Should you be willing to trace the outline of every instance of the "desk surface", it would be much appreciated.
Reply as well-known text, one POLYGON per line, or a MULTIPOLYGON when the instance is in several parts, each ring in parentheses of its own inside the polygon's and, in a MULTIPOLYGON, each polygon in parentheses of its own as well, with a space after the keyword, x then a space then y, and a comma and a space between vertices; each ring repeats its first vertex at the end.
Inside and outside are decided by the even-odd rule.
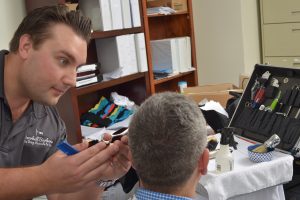
POLYGON ((201 193, 204 187, 207 192, 209 199, 217 200, 226 199, 240 195, 245 194, 264 189, 270 187, 282 184, 291 180, 293 173, 293 157, 290 155, 275 151, 273 155, 273 160, 268 162, 259 163, 255 163, 249 160, 248 156, 247 147, 253 144, 237 137, 234 139, 239 143, 237 148, 234 152, 234 170, 226 173, 218 174, 215 173, 215 160, 213 159, 209 161, 208 171, 207 175, 201 177, 200 181, 197 188, 197 192, 201 193))

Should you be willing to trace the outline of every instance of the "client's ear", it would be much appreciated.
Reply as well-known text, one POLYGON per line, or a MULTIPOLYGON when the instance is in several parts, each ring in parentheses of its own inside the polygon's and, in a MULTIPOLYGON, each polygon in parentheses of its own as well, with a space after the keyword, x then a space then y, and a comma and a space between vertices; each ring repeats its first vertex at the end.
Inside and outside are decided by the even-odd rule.
POLYGON ((135 169, 134 162, 133 162, 131 150, 129 148, 129 158, 132 164, 132 168, 135 169))
POLYGON ((207 172, 207 168, 209 160, 209 150, 206 148, 202 154, 199 159, 199 163, 198 164, 199 168, 198 168, 200 173, 202 174, 200 175, 205 175, 207 172))

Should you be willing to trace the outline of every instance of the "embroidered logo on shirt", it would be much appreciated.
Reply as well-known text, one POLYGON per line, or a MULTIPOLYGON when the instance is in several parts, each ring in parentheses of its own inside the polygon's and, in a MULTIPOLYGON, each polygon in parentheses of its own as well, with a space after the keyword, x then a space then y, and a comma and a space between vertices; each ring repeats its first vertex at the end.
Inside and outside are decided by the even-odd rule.
POLYGON ((49 137, 44 137, 44 133, 43 132, 38 130, 37 128, 35 131, 35 135, 29 136, 25 136, 25 144, 31 144, 33 146, 44 146, 51 147, 53 143, 53 140, 48 138, 49 137))
POLYGON ((43 132, 36 129, 36 136, 41 135, 39 136, 43 136, 44 133, 43 132))

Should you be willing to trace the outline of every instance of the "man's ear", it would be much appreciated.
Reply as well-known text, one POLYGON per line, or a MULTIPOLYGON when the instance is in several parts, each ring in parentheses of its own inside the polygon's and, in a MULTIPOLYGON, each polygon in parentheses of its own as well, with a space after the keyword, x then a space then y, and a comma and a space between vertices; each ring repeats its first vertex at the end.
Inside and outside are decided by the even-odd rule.
POLYGON ((135 170, 134 162, 133 162, 131 150, 129 150, 129 158, 131 162, 133 170, 134 168, 135 170))
POLYGON ((21 36, 19 40, 19 47, 18 51, 20 55, 23 59, 26 59, 28 57, 29 53, 32 48, 32 42, 31 38, 29 34, 25 34, 21 36))
POLYGON ((207 172, 207 168, 209 160, 209 150, 206 148, 200 157, 198 163, 199 161, 198 165, 199 173, 201 173, 201 175, 205 175, 207 172))

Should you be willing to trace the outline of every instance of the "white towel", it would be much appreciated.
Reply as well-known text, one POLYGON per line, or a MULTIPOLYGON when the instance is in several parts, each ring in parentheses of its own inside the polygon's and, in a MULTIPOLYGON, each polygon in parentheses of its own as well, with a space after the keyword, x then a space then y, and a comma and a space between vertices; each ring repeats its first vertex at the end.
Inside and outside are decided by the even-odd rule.
MULTIPOLYGON (((254 163, 249 160, 247 153, 247 147, 252 144, 236 137, 235 136, 235 140, 239 143, 238 150, 234 151, 234 170, 232 171, 221 174, 214 173, 215 169, 215 161, 210 159, 209 168, 209 173, 206 175, 201 177, 200 182, 199 182, 206 190, 210 199, 215 200, 222 200, 239 195, 245 194, 260 190, 266 188, 282 184, 291 180, 293 173, 293 157, 289 155, 279 152, 274 152, 273 156, 273 160, 269 162, 258 163, 254 163)), ((201 192, 199 185, 196 192, 201 192)))

